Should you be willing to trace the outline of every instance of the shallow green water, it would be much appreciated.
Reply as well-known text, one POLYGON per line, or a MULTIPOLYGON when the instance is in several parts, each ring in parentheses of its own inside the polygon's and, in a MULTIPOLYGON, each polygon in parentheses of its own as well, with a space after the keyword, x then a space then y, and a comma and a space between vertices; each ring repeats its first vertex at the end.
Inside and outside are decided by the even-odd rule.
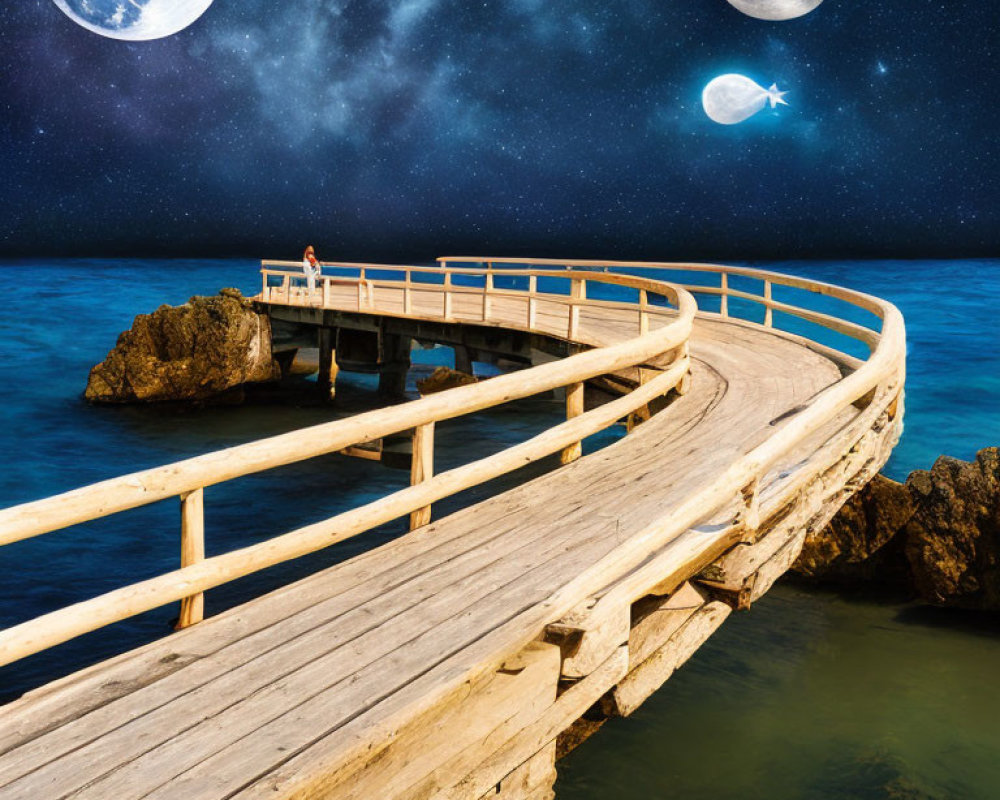
POLYGON ((1000 796, 1000 621, 779 585, 748 613, 733 615, 702 649, 629 719, 612 721, 559 765, 558 800, 649 800, 653 798, 772 800, 779 798, 964 799, 991 800, 1000 796))

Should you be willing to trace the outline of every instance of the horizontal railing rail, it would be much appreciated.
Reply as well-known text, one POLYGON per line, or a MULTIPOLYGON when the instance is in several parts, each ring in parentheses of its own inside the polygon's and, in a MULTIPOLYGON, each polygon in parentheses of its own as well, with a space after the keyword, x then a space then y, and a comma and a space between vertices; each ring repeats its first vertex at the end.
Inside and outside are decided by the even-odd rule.
POLYGON ((358 286, 354 307, 359 312, 373 311, 376 306, 376 296, 381 290, 401 293, 400 309, 395 312, 382 305, 377 310, 382 315, 413 315, 414 296, 420 292, 436 292, 441 294, 441 317, 445 319, 509 325, 518 322, 507 315, 499 318, 492 313, 491 301, 500 298, 512 298, 524 301, 524 318, 521 327, 527 330, 537 330, 537 313, 539 301, 568 307, 567 326, 563 337, 575 341, 579 333, 579 310, 584 307, 637 311, 637 329, 640 334, 648 331, 650 318, 671 316, 671 310, 654 302, 656 297, 663 297, 677 307, 678 299, 673 285, 658 280, 621 274, 566 270, 556 274, 546 269, 531 269, 495 271, 489 268, 453 268, 325 262, 322 267, 357 273, 351 276, 320 275, 315 278, 316 288, 312 295, 302 289, 308 279, 297 262, 264 261, 262 268, 262 286, 260 299, 265 302, 294 305, 331 305, 333 287, 340 285, 358 286), (637 303, 590 297, 587 288, 592 282, 635 290, 638 294, 637 303), (456 314, 454 298, 464 295, 477 295, 483 299, 476 312, 456 314), (565 282, 567 290, 565 295, 539 290, 538 278, 565 282), (527 289, 497 287, 495 279, 527 278, 527 289), (402 275, 401 280, 372 275, 387 272, 402 275), (472 284, 455 284, 456 277, 479 281, 472 284), (271 285, 271 279, 280 279, 279 285, 271 285), (441 282, 420 280, 434 277, 441 282))
POLYGON ((573 260, 456 256, 440 257, 437 262, 448 271, 456 270, 456 264, 484 264, 496 274, 506 274, 509 268, 547 270, 549 274, 560 274, 566 271, 590 271, 600 274, 616 274, 611 270, 629 270, 642 272, 704 273, 718 277, 718 285, 685 283, 678 280, 670 280, 695 295, 710 295, 720 297, 719 317, 731 318, 729 298, 742 299, 763 307, 765 311, 763 327, 774 327, 774 311, 782 312, 822 326, 864 343, 871 351, 879 341, 879 332, 849 320, 775 300, 772 287, 777 286, 803 290, 812 294, 831 297, 870 313, 882 322, 891 305, 876 297, 832 284, 777 272, 753 268, 699 263, 671 262, 643 262, 608 260, 573 260), (762 285, 761 295, 737 289, 729 284, 733 276, 760 281, 762 285))
MULTIPOLYGON (((179 628, 201 620, 205 590, 324 548, 409 514, 412 526, 427 524, 432 503, 558 452, 564 464, 579 457, 581 441, 684 384, 689 370, 688 341, 697 307, 690 293, 665 281, 631 276, 568 272, 560 276, 570 281, 569 297, 537 290, 536 278, 549 272, 526 270, 532 290, 517 294, 526 301, 525 329, 532 329, 531 301, 566 303, 569 308, 566 338, 578 337, 579 308, 602 302, 586 298, 587 283, 606 283, 638 290, 637 303, 620 305, 636 314, 636 335, 618 343, 597 347, 556 361, 416 400, 147 470, 0 511, 0 546, 173 497, 181 500, 181 568, 42 616, 0 632, 0 666, 100 628, 178 600, 182 602, 179 628), (408 430, 415 431, 411 486, 379 500, 254 545, 214 557, 204 557, 204 489, 226 481, 344 449, 408 430), (436 475, 432 474, 435 424, 560 387, 567 390, 567 420, 534 437, 493 455, 436 475), (582 387, 587 380, 657 360, 656 370, 641 370, 639 385, 624 397, 584 412, 582 387), (674 308, 650 305, 650 295, 664 297, 674 308), (662 326, 650 329, 650 315, 664 317, 662 326)), ((453 285, 453 277, 484 275, 484 270, 336 264, 356 270, 360 306, 363 291, 400 283, 371 277, 372 270, 393 270, 405 274, 402 287, 417 285, 413 273, 433 272, 444 277, 452 292, 483 294, 482 319, 490 319, 488 299, 493 284, 486 273, 481 288, 453 285)), ((263 299, 275 301, 268 291, 268 275, 280 273, 283 286, 291 288, 292 275, 279 269, 283 263, 265 262, 263 299)))

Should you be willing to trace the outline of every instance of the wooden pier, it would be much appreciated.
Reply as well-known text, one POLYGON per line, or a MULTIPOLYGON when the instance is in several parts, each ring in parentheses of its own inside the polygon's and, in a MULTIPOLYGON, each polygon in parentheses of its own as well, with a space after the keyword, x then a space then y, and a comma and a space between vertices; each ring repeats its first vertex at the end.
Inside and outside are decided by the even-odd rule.
POLYGON ((459 342, 531 361, 531 367, 402 404, 190 459, 0 511, 0 546, 168 498, 179 497, 181 568, 0 632, 0 666, 152 608, 180 602, 182 631, 50 684, 0 709, 0 799, 112 798, 361 798, 541 800, 552 797, 557 743, 586 730, 585 713, 628 716, 680 666, 734 610, 746 609, 793 563, 805 540, 884 464, 901 431, 906 336, 899 311, 877 298, 815 281, 750 269, 688 264, 445 258, 435 268, 336 263, 309 294, 299 264, 265 261, 260 297, 275 322, 315 332, 323 381, 332 382, 340 350, 360 331, 372 335, 386 388, 397 387, 412 339, 459 342), (385 498, 238 551, 205 558, 203 489, 234 478, 401 435, 412 435, 411 486, 385 498), (434 473, 434 438, 456 417, 553 390, 565 392, 565 419, 523 443, 445 472, 434 473), (317 550, 399 518, 409 518, 412 531, 390 543, 215 617, 203 619, 202 593, 226 582, 317 550), (433 518, 436 501, 554 455, 561 467, 442 519, 433 518), (624 419, 629 435, 602 449, 582 456, 583 439, 624 419), (854 357, 830 346, 825 331, 865 345, 867 357, 854 357), (605 402, 584 402, 597 385, 618 387, 605 402))

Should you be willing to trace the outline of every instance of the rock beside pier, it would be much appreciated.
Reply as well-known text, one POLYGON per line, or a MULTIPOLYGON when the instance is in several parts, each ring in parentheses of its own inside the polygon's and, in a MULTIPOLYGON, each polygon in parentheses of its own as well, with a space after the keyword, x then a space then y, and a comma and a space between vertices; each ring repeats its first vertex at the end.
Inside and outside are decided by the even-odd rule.
POLYGON ((216 297, 194 297, 184 306, 162 306, 154 312, 137 316, 131 328, 120 335, 116 345, 104 361, 91 370, 85 394, 87 400, 94 403, 124 404, 130 403, 201 402, 230 397, 244 385, 278 380, 281 376, 280 366, 272 357, 270 321, 235 289, 223 289, 216 297))
POLYGON ((422 396, 444 391, 461 386, 477 383, 478 379, 473 375, 442 366, 438 366, 427 378, 417 381, 417 387, 422 396))
POLYGON ((914 471, 902 485, 879 476, 850 500, 827 527, 809 537, 793 570, 801 576, 818 581, 846 582, 875 581, 905 587, 921 600, 937 605, 974 609, 1000 610, 1000 449, 988 448, 979 452, 973 463, 942 456, 929 471, 914 471))

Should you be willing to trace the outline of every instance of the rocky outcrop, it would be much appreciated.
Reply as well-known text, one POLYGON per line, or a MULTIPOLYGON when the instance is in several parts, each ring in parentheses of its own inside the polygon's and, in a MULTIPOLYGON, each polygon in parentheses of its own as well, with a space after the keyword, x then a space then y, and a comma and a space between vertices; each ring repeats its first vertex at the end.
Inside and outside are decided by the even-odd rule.
POLYGON ((467 373, 451 369, 440 365, 428 377, 417 381, 417 387, 421 395, 426 395, 441 392, 455 387, 473 384, 479 382, 476 377, 467 373))
POLYGON ((949 458, 940 458, 930 472, 920 471, 911 474, 906 484, 917 508, 904 530, 906 557, 911 569, 915 587, 921 596, 933 602, 965 607, 1000 609, 1000 449, 990 448, 978 453, 975 462, 969 463, 949 458))
POLYGON ((826 528, 808 537, 800 558, 792 569, 799 575, 813 580, 845 582, 876 581, 905 587, 923 601, 939 605, 975 609, 1000 610, 1000 449, 990 448, 980 451, 972 463, 946 457, 940 458, 929 471, 915 471, 903 485, 879 476, 852 498, 826 528))
MULTIPOLYGON (((913 504, 906 486, 877 474, 863 489, 848 500, 829 524, 818 532, 807 535, 802 551, 793 568, 799 575, 851 583, 886 578, 888 573, 898 561, 901 551, 896 540, 899 533, 913 515, 913 504)), ((893 578, 900 579, 900 575, 894 573, 893 578)))
POLYGON ((235 289, 223 289, 216 297, 194 297, 184 306, 162 306, 151 314, 137 316, 131 328, 120 335, 116 345, 104 361, 91 370, 85 394, 89 402, 118 404, 129 403, 202 402, 238 394, 244 385, 281 379, 281 371, 271 352, 271 334, 269 320, 235 289))

